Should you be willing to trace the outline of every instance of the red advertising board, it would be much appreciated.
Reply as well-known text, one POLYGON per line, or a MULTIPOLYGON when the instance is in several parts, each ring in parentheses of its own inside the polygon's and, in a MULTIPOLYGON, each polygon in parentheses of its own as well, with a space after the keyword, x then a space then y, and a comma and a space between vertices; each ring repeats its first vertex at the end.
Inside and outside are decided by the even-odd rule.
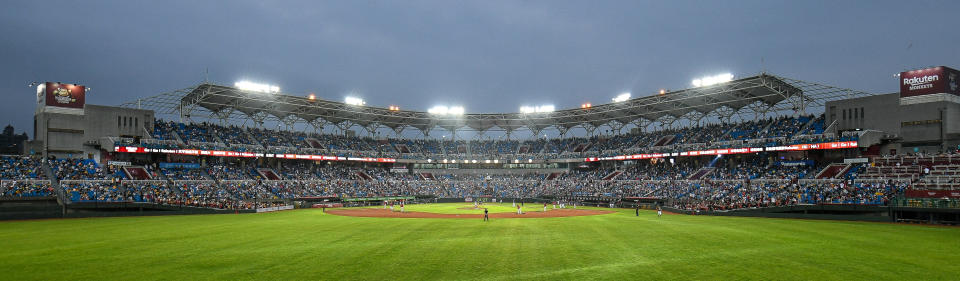
POLYGON ((70 108, 83 108, 85 101, 85 93, 86 87, 81 85, 51 82, 45 82, 45 94, 46 106, 50 106, 70 108))
POLYGON ((901 72, 899 81, 901 97, 907 97, 943 93, 950 93, 956 95, 960 95, 960 71, 943 66, 939 66, 931 68, 901 72))

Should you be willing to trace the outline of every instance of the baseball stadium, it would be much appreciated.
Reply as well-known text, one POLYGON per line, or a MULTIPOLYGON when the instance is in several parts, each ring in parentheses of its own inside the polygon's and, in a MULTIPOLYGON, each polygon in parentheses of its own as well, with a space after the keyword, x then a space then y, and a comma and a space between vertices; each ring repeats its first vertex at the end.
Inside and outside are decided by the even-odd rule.
POLYGON ((15 135, 11 126, 0 137, 0 280, 657 280, 960 280, 960 71, 945 65, 900 70, 885 82, 900 91, 876 93, 781 72, 713 73, 673 87, 637 86, 630 91, 586 93, 582 105, 525 104, 515 111, 472 111, 468 105, 449 103, 410 108, 368 101, 353 93, 340 97, 333 93, 288 91, 281 85, 254 80, 214 81, 206 77, 163 90, 131 93, 111 104, 94 104, 89 98, 112 87, 52 77, 29 84, 29 90, 6 94, 5 99, 33 103, 33 135, 15 135))
MULTIPOLYGON (((947 125, 951 118, 931 119, 928 107, 947 108, 939 117, 958 115, 956 82, 935 84, 931 94, 913 94, 907 79, 902 93, 878 95, 763 73, 740 78, 723 75, 708 84, 636 98, 621 95, 609 103, 554 110, 475 114, 454 110, 409 111, 291 95, 242 81, 229 86, 205 82, 184 89, 144 97, 116 106, 83 104, 86 86, 54 82, 37 84, 36 137, 24 143, 26 154, 3 156, 1 216, 12 221, 2 222, 4 272, 12 279, 126 279, 150 271, 149 279, 245 279, 253 276, 280 279, 384 279, 400 277, 419 279, 626 279, 638 276, 655 279, 954 279, 957 267, 960 202, 960 154, 956 149, 960 127, 947 125), (434 137, 437 131, 462 131, 474 135, 465 139, 434 137), (570 136, 574 127, 587 131, 589 136, 570 136), (544 130, 555 130, 559 137, 541 137, 544 130), (891 109, 902 114, 878 117, 891 109), (504 137, 485 137, 499 131, 504 137), (385 128, 394 134, 374 133, 385 128)), ((901 73, 903 77, 955 77, 956 70, 941 67, 901 73)))

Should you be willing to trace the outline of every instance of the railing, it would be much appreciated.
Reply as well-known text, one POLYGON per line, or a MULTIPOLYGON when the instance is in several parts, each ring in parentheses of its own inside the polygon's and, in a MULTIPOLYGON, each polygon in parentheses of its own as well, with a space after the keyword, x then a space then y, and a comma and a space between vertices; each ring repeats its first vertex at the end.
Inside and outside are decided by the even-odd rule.
POLYGON ((960 199, 927 198, 896 198, 890 202, 890 207, 902 207, 925 208, 937 208, 960 209, 960 199))
POLYGON ((758 184, 788 184, 792 182, 792 180, 790 179, 752 179, 751 181, 750 179, 751 185, 758 184))
POLYGON ((144 145, 164 145, 177 146, 181 145, 181 143, 175 140, 171 140, 149 139, 141 139, 141 144, 144 145))
POLYGON ((799 178, 798 183, 803 184, 813 184, 832 183, 837 184, 845 181, 842 179, 800 179, 799 178))
POLYGON ((207 142, 191 141, 190 144, 195 147, 206 148, 225 148, 229 147, 226 144, 218 142, 207 142))
POLYGON ((131 138, 119 137, 102 137, 98 143, 103 147, 111 147, 118 145, 136 145, 135 139, 131 138))
POLYGON ((259 151, 263 150, 263 147, 259 145, 245 144, 230 144, 229 147, 232 148, 240 148, 249 151, 259 151))

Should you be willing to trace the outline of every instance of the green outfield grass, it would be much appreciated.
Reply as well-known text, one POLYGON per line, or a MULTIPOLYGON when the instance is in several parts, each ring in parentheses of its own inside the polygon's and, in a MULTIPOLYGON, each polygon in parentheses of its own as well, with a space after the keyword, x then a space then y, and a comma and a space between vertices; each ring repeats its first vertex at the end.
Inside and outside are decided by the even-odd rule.
MULTIPOLYGON (((671 215, 658 219, 653 211, 645 211, 637 218, 632 209, 620 209, 617 213, 583 217, 528 219, 496 219, 486 223, 479 219, 401 219, 344 217, 324 213, 319 210, 299 210, 265 214, 213 215, 76 219, 0 222, 0 280, 220 279, 262 279, 279 280, 302 279, 340 279, 407 280, 430 279, 571 280, 719 279, 956 280, 960 277, 960 228, 853 222, 671 215)), ((456 210, 465 203, 410 207, 428 211, 456 210)))

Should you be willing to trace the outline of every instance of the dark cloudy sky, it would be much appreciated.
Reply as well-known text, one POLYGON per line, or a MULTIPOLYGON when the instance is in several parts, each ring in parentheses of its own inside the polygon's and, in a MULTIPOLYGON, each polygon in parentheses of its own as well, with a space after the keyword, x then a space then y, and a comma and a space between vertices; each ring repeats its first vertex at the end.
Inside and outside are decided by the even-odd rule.
POLYGON ((559 108, 577 107, 583 102, 605 102, 618 93, 629 90, 637 96, 663 89, 686 89, 693 77, 723 72, 744 76, 766 71, 787 77, 879 93, 898 91, 893 74, 905 69, 937 65, 960 67, 960 33, 957 24, 960 1, 443 1, 50 1, 6 1, 0 5, 0 118, 21 130, 31 131, 35 93, 26 85, 33 81, 79 82, 93 88, 86 99, 88 103, 111 105, 197 84, 209 68, 209 79, 225 85, 242 78, 279 84, 284 92, 295 94, 316 93, 322 98, 341 100, 346 92, 356 89, 372 106, 398 105, 405 109, 424 110, 435 104, 463 104, 468 112, 514 112, 522 104, 555 104, 559 108))

